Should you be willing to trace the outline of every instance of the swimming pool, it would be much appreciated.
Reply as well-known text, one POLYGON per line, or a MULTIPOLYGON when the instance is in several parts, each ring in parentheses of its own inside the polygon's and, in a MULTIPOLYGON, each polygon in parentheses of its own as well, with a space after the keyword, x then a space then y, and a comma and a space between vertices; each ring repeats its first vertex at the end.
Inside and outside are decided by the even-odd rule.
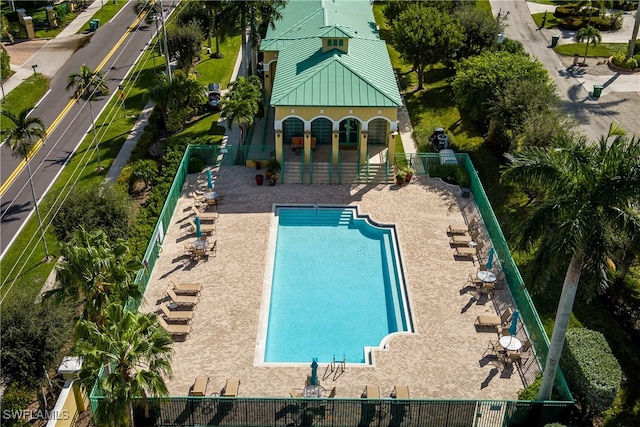
POLYGON ((271 233, 276 233, 273 255, 272 270, 267 269, 267 275, 271 273, 271 285, 267 286, 268 304, 268 317, 263 345, 264 363, 308 363, 315 357, 320 362, 331 362, 334 357, 339 361, 346 359, 346 363, 369 363, 368 348, 380 346, 388 335, 398 332, 409 332, 412 328, 394 227, 375 224, 367 217, 359 217, 355 207, 289 207, 277 206, 271 233))

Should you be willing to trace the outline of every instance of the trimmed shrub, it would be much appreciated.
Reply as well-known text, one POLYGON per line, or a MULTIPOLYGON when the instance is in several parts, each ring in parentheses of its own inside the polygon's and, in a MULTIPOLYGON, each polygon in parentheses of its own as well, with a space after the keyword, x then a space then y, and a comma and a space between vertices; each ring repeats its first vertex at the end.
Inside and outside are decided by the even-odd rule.
POLYGON ((81 189, 75 189, 70 192, 66 200, 61 207, 59 214, 54 217, 53 224, 56 234, 61 241, 67 241, 80 226, 84 226, 88 230, 103 229, 109 238, 114 241, 119 238, 127 238, 129 234, 129 228, 132 218, 132 203, 127 193, 120 190, 120 188, 106 185, 95 188, 81 189))
POLYGON ((560 361, 561 367, 572 390, 580 399, 584 413, 600 414, 611 406, 615 400, 621 385, 622 374, 621 368, 613 354, 604 336, 599 332, 583 328, 575 328, 567 331, 565 345, 560 361))
POLYGON ((33 393, 23 386, 15 382, 9 385, 5 391, 0 404, 3 416, 3 425, 10 426, 24 426, 29 425, 26 421, 20 420, 14 415, 27 408, 32 400, 33 393), (5 414, 9 415, 6 417, 3 415, 5 414))
POLYGON ((446 165, 434 164, 428 166, 428 172, 430 177, 440 177, 446 182, 452 184, 456 184, 462 187, 470 187, 470 178, 464 166, 458 165, 446 165))
POLYGON ((205 162, 202 158, 198 157, 191 157, 189 160, 188 170, 190 174, 193 173, 197 173, 202 172, 205 166, 205 162))
POLYGON ((559 6, 555 8, 554 15, 557 18, 563 18, 571 16, 577 14, 578 12, 575 5, 562 5, 564 6, 559 6))
POLYGON ((634 58, 636 57, 630 57, 632 58, 628 58, 626 62, 626 68, 632 69, 638 67, 638 60, 634 58))
POLYGON ((542 379, 542 375, 539 373, 534 381, 529 385, 525 388, 520 390, 518 393, 518 400, 524 400, 533 401, 537 399, 537 395, 539 391, 541 385, 542 379))
POLYGON ((584 26, 585 26, 585 24, 581 18, 567 17, 568 18, 564 18, 559 21, 558 26, 562 29, 571 30, 575 31, 578 30, 584 26))

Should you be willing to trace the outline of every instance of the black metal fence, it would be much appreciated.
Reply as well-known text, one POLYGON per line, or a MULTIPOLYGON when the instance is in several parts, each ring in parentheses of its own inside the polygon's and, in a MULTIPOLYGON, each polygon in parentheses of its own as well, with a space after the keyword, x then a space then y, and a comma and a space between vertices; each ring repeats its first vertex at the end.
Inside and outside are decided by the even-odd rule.
POLYGON ((334 398, 312 399, 288 398, 226 398, 217 397, 175 397, 159 400, 150 400, 148 410, 149 418, 145 418, 145 410, 142 399, 134 405, 135 426, 254 426, 258 427, 295 426, 335 426, 354 427, 377 426, 420 427, 524 426, 533 427, 564 419, 569 415, 572 402, 559 402, 447 400, 345 399, 334 398))

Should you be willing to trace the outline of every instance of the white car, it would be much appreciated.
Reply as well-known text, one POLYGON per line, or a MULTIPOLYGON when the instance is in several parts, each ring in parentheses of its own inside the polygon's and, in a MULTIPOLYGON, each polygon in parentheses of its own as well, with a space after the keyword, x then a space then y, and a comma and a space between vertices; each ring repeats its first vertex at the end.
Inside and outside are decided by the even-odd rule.
POLYGON ((220 84, 218 83, 211 83, 209 84, 208 85, 208 105, 214 108, 216 108, 220 102, 221 96, 220 84))

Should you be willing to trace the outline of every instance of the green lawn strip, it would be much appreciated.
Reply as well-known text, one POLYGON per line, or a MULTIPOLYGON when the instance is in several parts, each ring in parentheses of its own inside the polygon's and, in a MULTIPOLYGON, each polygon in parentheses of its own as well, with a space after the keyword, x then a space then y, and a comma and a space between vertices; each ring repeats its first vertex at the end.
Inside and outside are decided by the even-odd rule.
MULTIPOLYGON (((10 304, 12 298, 21 297, 35 298, 53 267, 53 263, 40 263, 45 255, 35 214, 29 220, 0 263, 3 286, 0 290, 0 299, 9 291, 8 299, 2 304, 10 304), (19 294, 13 292, 20 288, 19 294), (16 285, 10 285, 16 279, 16 285)), ((125 88, 131 87, 125 102, 127 117, 123 117, 121 102, 118 96, 113 97, 101 116, 96 119, 96 127, 100 139, 101 166, 108 168, 113 162, 146 102, 144 94, 153 77, 152 64, 147 52, 141 65, 143 70, 135 85, 124 84, 125 88)), ((55 209, 61 201, 56 198, 70 190, 65 184, 78 180, 76 186, 83 188, 94 188, 101 184, 104 178, 104 173, 96 173, 97 161, 94 151, 93 134, 89 132, 40 205, 40 211, 44 225, 50 223, 53 212, 49 212, 51 208, 55 209), (85 167, 86 155, 92 158, 85 167)), ((50 226, 46 234, 50 253, 60 255, 59 242, 50 226)), ((137 75, 137 69, 132 72, 131 76, 137 75)))
POLYGON ((486 11, 490 13, 488 14, 492 14, 492 11, 491 6, 489 0, 476 0, 476 7, 481 10, 485 10, 486 11))
MULTIPOLYGON (((12 111, 16 115, 25 108, 34 107, 39 100, 47 91, 49 87, 49 79, 42 74, 38 73, 31 76, 9 93, 5 97, 6 102, 1 105, 2 110, 12 111)), ((9 119, 3 118, 0 122, 0 129, 14 128, 14 125, 9 119)))
MULTIPOLYGON (((556 28, 560 21, 560 20, 555 17, 552 12, 547 12, 547 18, 545 22, 544 28, 556 28)), ((545 12, 532 14, 535 23, 537 28, 540 28, 544 14, 545 12)))
MULTIPOLYGON (((609 57, 619 51, 624 51, 627 47, 627 43, 601 43, 594 46, 590 44, 587 57, 609 57)), ((584 57, 586 47, 586 43, 574 43, 570 44, 562 44, 555 47, 554 51, 559 54, 569 56, 573 56, 577 54, 582 57, 584 57)))
MULTIPOLYGON (((234 65, 236 61, 237 55, 241 46, 241 40, 240 36, 237 36, 225 39, 225 41, 220 43, 220 50, 223 54, 223 58, 210 58, 206 51, 205 47, 202 52, 202 60, 196 64, 195 69, 198 74, 198 81, 203 84, 214 83, 220 83, 222 89, 226 89, 230 81, 234 65)), ((215 51, 215 39, 214 37, 212 51, 215 51)))
POLYGON ((109 22, 118 12, 122 7, 132 7, 133 2, 124 1, 116 2, 105 0, 100 0, 103 6, 99 9, 96 12, 88 21, 78 32, 78 34, 86 32, 90 30, 90 26, 89 22, 94 19, 99 19, 99 28, 109 22))

